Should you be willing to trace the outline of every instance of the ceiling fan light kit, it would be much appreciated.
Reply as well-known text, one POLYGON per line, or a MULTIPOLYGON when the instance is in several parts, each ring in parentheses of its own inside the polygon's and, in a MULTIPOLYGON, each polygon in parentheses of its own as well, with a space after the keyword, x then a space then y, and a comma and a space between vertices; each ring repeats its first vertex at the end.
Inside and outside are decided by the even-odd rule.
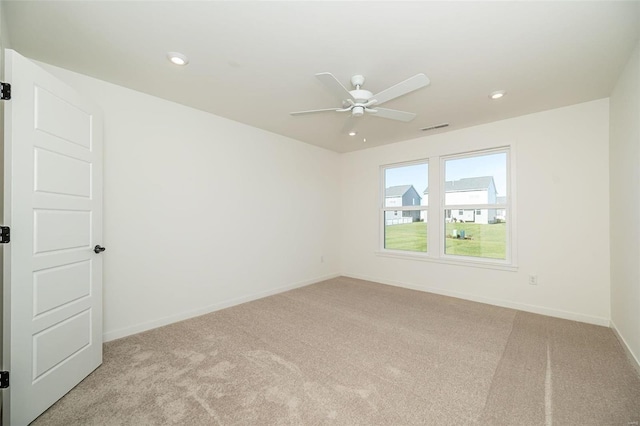
POLYGON ((430 81, 426 75, 421 73, 380 92, 376 94, 362 88, 366 78, 362 75, 353 75, 350 81, 354 89, 349 92, 331 73, 326 72, 315 75, 335 97, 341 101, 342 108, 330 108, 292 112, 293 116, 331 111, 336 112, 350 112, 352 117, 362 117, 366 113, 378 117, 405 122, 409 122, 415 118, 416 114, 403 111, 376 107, 386 102, 429 85, 430 81))

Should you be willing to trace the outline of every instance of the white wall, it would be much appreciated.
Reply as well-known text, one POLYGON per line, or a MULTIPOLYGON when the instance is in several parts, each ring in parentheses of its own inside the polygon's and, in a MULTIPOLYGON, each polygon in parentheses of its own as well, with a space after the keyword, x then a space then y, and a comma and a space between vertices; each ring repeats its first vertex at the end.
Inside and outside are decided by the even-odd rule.
POLYGON ((640 365, 640 135, 640 43, 635 49, 619 79, 610 98, 610 191, 611 231, 611 315, 613 326, 626 343, 640 365))
POLYGON ((104 177, 104 245, 107 249, 104 260, 104 332, 108 340, 208 311, 336 275, 339 271, 337 248, 339 223, 335 213, 340 208, 338 154, 196 110, 44 64, 45 68, 94 100, 103 108, 105 120, 104 177))
POLYGON ((408 287, 604 325, 609 325, 610 311, 609 244, 608 99, 595 101, 356 152, 345 154, 341 157, 342 189, 342 209, 341 255, 343 274, 408 287), (425 157, 511 144, 515 145, 517 214, 518 252, 518 272, 487 269, 377 256, 374 252, 379 249, 379 165, 421 159, 425 157), (537 274, 539 283, 536 287, 528 284, 528 274, 537 274), (573 211, 581 213, 565 217, 558 217, 553 211, 573 211))

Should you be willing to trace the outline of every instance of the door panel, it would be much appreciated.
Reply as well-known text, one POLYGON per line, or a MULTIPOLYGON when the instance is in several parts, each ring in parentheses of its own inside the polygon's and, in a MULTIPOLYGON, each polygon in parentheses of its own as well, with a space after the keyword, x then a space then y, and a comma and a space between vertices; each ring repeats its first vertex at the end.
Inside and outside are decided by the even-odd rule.
POLYGON ((74 354, 86 347, 90 344, 90 335, 91 323, 90 308, 65 320, 49 327, 37 333, 33 337, 34 355, 33 380, 36 381, 44 374, 49 371, 57 365, 67 360, 74 354))
POLYGON ((27 425, 102 363, 102 256, 93 252, 92 247, 102 242, 102 119, 99 110, 75 91, 15 52, 7 50, 5 57, 5 77, 12 86, 12 99, 5 104, 5 220, 12 229, 12 241, 4 249, 4 369, 11 371, 11 386, 3 395, 3 419, 6 425, 27 425))
POLYGON ((34 223, 33 227, 34 237, 34 254, 40 254, 60 250, 79 248, 87 248, 90 246, 91 228, 91 211, 63 210, 48 210, 38 209, 34 211, 34 223))
POLYGON ((35 148, 34 152, 35 156, 35 192, 47 192, 55 194, 70 195, 88 198, 90 197, 91 182, 90 178, 91 174, 91 165, 89 162, 75 158, 71 156, 56 153, 39 148, 35 148), (65 170, 65 173, 60 173, 60 170, 65 170))
POLYGON ((62 98, 55 95, 40 87, 35 87, 35 128, 42 131, 82 146, 87 149, 91 149, 91 127, 92 115, 62 98), (57 111, 56 117, 47 113, 50 111, 57 111))
POLYGON ((62 266, 44 269, 34 272, 34 315, 37 316, 71 302, 90 295, 91 269, 90 261, 84 261, 62 266))

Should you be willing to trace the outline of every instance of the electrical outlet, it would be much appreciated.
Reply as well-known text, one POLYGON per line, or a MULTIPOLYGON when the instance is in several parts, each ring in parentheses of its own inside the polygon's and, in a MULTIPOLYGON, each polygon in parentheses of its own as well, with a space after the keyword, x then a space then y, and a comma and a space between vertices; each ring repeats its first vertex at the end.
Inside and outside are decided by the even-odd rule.
POLYGON ((320 256, 320 262, 323 263, 324 263, 324 256, 320 256))
POLYGON ((538 279, 537 275, 529 275, 529 284, 532 285, 537 285, 538 283, 538 279))

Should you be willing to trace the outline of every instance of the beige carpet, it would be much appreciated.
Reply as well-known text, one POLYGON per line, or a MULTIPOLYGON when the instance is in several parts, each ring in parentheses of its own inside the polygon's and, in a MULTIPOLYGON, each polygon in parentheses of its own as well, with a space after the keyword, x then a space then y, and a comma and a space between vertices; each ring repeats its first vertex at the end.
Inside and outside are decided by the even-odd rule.
POLYGON ((640 420, 640 379, 610 329, 347 278, 337 278, 105 344, 104 364, 32 424, 37 425, 363 425, 637 425, 640 420))

